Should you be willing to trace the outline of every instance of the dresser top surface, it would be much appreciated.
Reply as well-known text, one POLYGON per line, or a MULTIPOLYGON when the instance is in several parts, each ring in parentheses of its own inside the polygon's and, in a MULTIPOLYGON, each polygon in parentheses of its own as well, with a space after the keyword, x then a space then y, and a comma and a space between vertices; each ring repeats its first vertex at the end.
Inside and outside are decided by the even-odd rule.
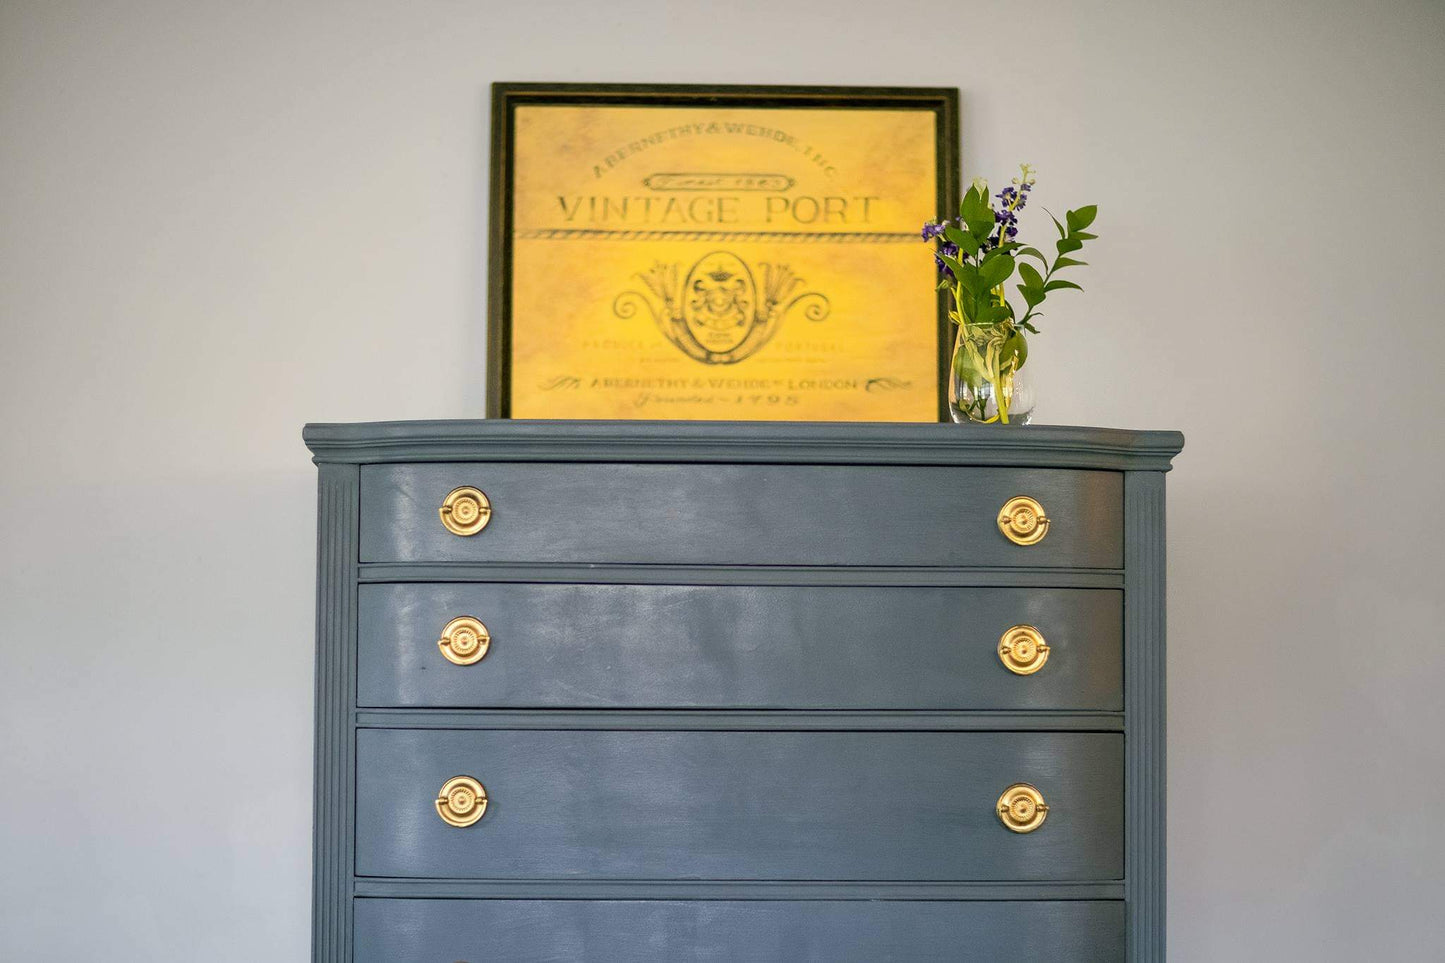
POLYGON ((376 463, 458 461, 625 461, 727 463, 980 465, 1166 471, 1185 441, 1179 432, 1056 426, 1006 427, 956 424, 518 420, 489 419, 307 424, 302 434, 317 463, 376 463))

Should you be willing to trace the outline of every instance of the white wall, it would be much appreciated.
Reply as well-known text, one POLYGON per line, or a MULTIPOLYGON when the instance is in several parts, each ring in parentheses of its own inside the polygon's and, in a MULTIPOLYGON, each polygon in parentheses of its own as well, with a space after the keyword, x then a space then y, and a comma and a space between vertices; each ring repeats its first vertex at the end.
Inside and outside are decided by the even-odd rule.
POLYGON ((702 6, 644 0, 585 3, 2 2, 0 8, 0 957, 7 960, 301 961, 308 953, 315 475, 298 436, 303 421, 478 416, 483 407, 487 85, 495 80, 955 85, 963 89, 965 173, 1005 177, 1019 159, 1038 165, 1040 204, 1101 206, 1086 295, 1058 305, 1033 350, 1044 422, 1182 428, 1189 444, 1170 480, 1170 958, 1183 961, 1427 959, 1445 938, 1445 751, 1442 747, 1445 341, 1439 298, 1445 222, 1445 13, 1437 2, 1011 4, 774 0, 702 6))

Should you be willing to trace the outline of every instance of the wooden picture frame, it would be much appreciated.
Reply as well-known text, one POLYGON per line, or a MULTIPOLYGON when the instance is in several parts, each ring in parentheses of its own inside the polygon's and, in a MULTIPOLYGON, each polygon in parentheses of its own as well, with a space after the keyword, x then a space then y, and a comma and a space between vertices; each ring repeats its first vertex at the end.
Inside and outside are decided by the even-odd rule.
POLYGON ((495 83, 492 92, 488 334, 488 413, 489 417, 654 419, 948 421, 945 392, 952 341, 946 306, 931 284, 932 260, 917 233, 923 221, 954 212, 959 198, 959 117, 957 88, 903 88, 495 83))

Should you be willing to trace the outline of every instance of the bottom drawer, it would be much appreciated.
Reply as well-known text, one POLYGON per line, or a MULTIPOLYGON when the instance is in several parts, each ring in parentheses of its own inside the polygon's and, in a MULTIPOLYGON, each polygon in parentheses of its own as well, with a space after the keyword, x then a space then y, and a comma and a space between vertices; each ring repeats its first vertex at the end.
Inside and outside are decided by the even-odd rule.
POLYGON ((361 898, 355 905, 355 963, 480 963, 486 961, 629 961, 633 963, 676 963, 681 960, 834 962, 1046 960, 1055 963, 1115 963, 1125 956, 1125 905, 1112 901, 1006 902, 465 900, 361 898))

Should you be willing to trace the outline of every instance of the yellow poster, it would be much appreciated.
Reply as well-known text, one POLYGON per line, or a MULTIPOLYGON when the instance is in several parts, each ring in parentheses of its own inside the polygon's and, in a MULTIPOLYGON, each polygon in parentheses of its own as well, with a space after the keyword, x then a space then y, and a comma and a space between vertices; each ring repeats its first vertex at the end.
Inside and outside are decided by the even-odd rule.
POLYGON ((936 421, 939 413, 938 327, 934 261, 918 234, 921 223, 937 215, 936 118, 929 110, 893 109, 519 105, 515 110, 512 162, 509 415, 518 418, 936 421))

